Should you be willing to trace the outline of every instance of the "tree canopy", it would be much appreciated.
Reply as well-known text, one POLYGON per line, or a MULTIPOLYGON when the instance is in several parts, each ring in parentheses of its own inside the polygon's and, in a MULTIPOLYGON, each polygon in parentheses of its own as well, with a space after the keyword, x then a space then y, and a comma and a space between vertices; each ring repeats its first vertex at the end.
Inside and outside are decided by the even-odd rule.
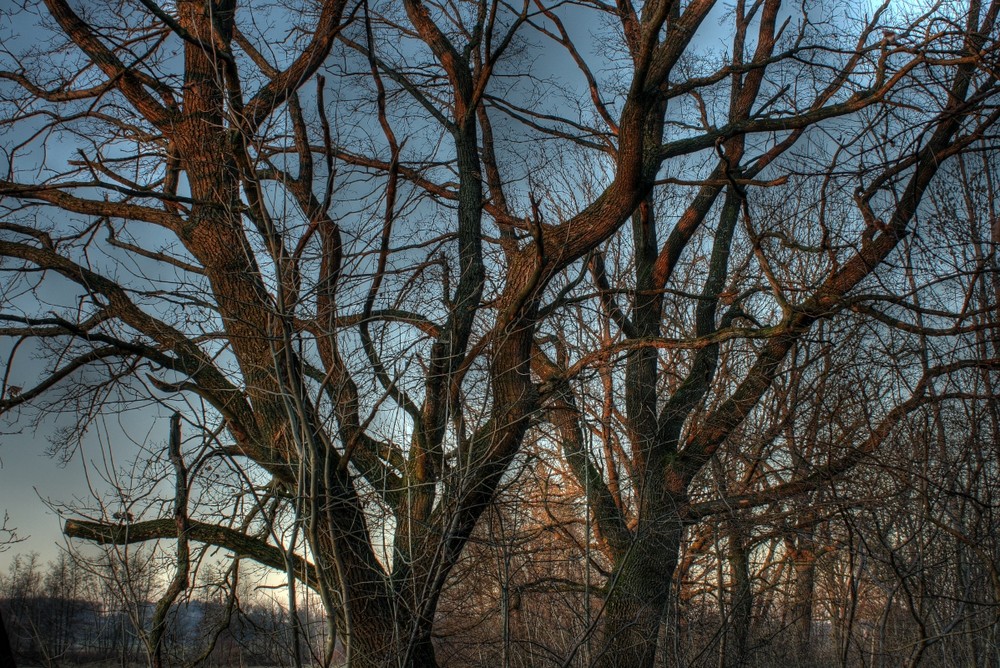
MULTIPOLYGON (((997 217, 994 204, 999 2, 845 4, 687 0, 547 2, 259 2, 195 0, 88 3, 49 0, 5 14, 6 45, 0 60, 0 118, 5 172, 0 182, 0 333, 9 356, 0 407, 14 421, 68 409, 78 420, 59 447, 69 448, 96 415, 158 404, 178 413, 140 500, 67 519, 66 535, 105 544, 172 540, 175 568, 161 602, 164 612, 189 587, 189 564, 209 545, 277 569, 317 592, 351 665, 429 665, 462 660, 460 610, 473 610, 490 567, 481 546, 521 554, 545 605, 586 611, 566 637, 547 646, 554 663, 650 666, 676 643, 678 593, 711 539, 730 575, 713 577, 731 595, 732 649, 740 663, 750 652, 753 551, 768 543, 795 563, 799 638, 809 645, 817 527, 891 486, 872 462, 937 480, 936 464, 996 427, 997 217), (940 449, 887 464, 884 456, 923 417, 943 432, 940 449), (17 358, 33 353, 46 365, 34 379, 11 377, 17 358)), ((506 583, 488 595, 500 600, 505 639, 524 592, 506 583)), ((149 653, 159 661, 155 621, 149 653)))

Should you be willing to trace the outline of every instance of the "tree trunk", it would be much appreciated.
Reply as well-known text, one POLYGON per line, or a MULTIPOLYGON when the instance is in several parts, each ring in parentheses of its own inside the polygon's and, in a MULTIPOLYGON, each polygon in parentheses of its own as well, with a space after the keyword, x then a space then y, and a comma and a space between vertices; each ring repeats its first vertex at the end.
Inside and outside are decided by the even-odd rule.
POLYGON ((813 599, 816 557, 811 545, 805 545, 806 539, 800 539, 798 548, 793 551, 792 556, 794 568, 794 597, 792 607, 792 615, 795 641, 797 653, 804 665, 811 665, 813 659, 811 641, 811 634, 813 618, 813 599))
POLYGON ((752 605, 753 601, 752 582, 750 572, 748 547, 744 529, 738 517, 733 517, 727 522, 729 526, 729 563, 731 571, 733 593, 732 593, 730 625, 733 633, 733 665, 740 667, 748 665, 749 642, 752 619, 752 605))
POLYGON ((640 527, 632 544, 616 565, 615 576, 611 582, 605 614, 604 649, 596 664, 603 668, 626 666, 637 668, 652 668, 655 659, 660 625, 666 610, 683 532, 683 528, 674 510, 672 518, 661 514, 657 522, 648 522, 653 526, 640 527))
POLYGON ((2 612, 0 612, 0 666, 12 668, 16 668, 16 664, 11 643, 4 624, 2 616, 2 612))

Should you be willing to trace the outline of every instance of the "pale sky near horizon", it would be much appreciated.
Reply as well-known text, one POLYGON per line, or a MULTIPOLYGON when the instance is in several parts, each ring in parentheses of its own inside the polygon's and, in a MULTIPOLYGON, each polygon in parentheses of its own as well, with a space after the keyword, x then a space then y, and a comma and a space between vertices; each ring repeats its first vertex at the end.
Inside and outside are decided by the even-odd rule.
POLYGON ((62 522, 57 511, 50 504, 70 504, 93 508, 97 502, 91 488, 99 495, 109 491, 110 468, 121 473, 128 470, 131 461, 140 451, 133 441, 146 437, 142 431, 148 431, 148 445, 166 441, 168 430, 167 415, 155 415, 150 411, 138 411, 124 416, 107 415, 98 428, 91 429, 68 461, 64 462, 46 453, 50 448, 50 438, 66 419, 46 418, 36 431, 25 425, 20 433, 11 434, 6 427, 0 438, 0 516, 5 510, 9 516, 8 527, 14 529, 23 540, 0 554, 0 573, 5 573, 15 554, 38 552, 43 562, 53 560, 66 542, 61 530, 62 522), (114 441, 114 465, 108 460, 110 448, 101 448, 108 441, 114 441), (118 423, 118 417, 123 417, 125 424, 118 423))
POLYGON ((82 467, 75 466, 76 458, 64 467, 43 452, 49 445, 41 433, 35 434, 28 432, 17 436, 4 436, 0 442, 0 510, 6 511, 9 516, 8 528, 13 528, 23 541, 13 545, 6 552, 0 553, 0 572, 5 572, 12 558, 19 553, 38 552, 44 561, 52 560, 58 552, 60 543, 60 521, 56 514, 44 504, 43 499, 57 497, 69 490, 87 487, 82 467))

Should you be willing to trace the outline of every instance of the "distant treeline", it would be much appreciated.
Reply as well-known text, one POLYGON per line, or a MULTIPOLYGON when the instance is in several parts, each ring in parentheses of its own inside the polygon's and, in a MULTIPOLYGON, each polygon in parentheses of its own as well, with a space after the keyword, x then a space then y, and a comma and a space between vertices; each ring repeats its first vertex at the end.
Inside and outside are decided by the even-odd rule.
MULTIPOLYGON (((19 666, 55 666, 95 662, 113 662, 118 665, 149 662, 145 639, 156 604, 157 584, 152 561, 131 560, 127 568, 121 564, 83 562, 65 553, 44 566, 36 553, 16 556, 6 574, 0 574, 0 611, 19 666)), ((164 657, 168 666, 292 665, 296 635, 304 664, 319 656, 325 643, 322 617, 308 603, 297 606, 298 628, 293 627, 286 604, 273 597, 270 590, 258 590, 223 579, 214 585, 208 584, 208 573, 191 598, 172 607, 168 617, 164 657)))

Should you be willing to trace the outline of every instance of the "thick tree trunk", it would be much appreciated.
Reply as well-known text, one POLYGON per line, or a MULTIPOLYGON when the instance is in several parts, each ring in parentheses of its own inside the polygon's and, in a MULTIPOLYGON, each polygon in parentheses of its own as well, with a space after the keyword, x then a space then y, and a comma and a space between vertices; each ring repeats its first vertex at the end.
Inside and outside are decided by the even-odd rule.
POLYGON ((655 660, 659 630, 668 602, 674 572, 676 568, 683 528, 675 511, 673 518, 660 516, 658 523, 650 522, 653 526, 640 527, 632 544, 616 565, 615 576, 611 582, 605 614, 604 648, 597 664, 603 668, 626 666, 637 668, 651 668, 655 660))
POLYGON ((351 668, 436 668, 438 664, 430 634, 423 634, 418 637, 407 636, 412 630, 393 623, 392 611, 388 611, 380 617, 374 614, 374 610, 366 610, 353 616, 350 635, 345 634, 345 621, 343 615, 334 613, 337 633, 342 643, 341 660, 348 661, 351 668))
POLYGON ((393 658, 400 653, 393 644, 392 631, 393 633, 391 611, 385 611, 385 615, 379 615, 370 605, 355 611, 348 624, 343 616, 338 616, 338 633, 344 641, 350 660, 350 665, 356 668, 383 668, 397 665, 398 661, 393 658))
POLYGON ((739 518, 734 517, 729 520, 729 562, 732 580, 731 625, 734 643, 733 648, 733 665, 741 667, 749 664, 749 646, 752 617, 753 594, 749 563, 749 552, 745 532, 739 518))
POLYGON ((803 545, 804 540, 800 540, 800 545, 792 554, 794 569, 794 596, 792 608, 793 627, 797 653, 804 665, 811 665, 812 659, 811 633, 813 618, 813 597, 815 574, 815 552, 811 545, 803 545))
POLYGON ((16 664, 11 643, 4 624, 2 616, 2 612, 0 612, 0 666, 12 668, 16 668, 16 664))
POLYGON ((375 667, 399 665, 403 653, 398 647, 405 641, 398 629, 391 589, 367 541, 368 531, 362 514, 350 492, 349 481, 330 478, 314 498, 318 502, 310 510, 320 517, 320 531, 310 526, 308 537, 320 574, 324 599, 335 605, 337 629, 350 657, 352 666, 375 667))

